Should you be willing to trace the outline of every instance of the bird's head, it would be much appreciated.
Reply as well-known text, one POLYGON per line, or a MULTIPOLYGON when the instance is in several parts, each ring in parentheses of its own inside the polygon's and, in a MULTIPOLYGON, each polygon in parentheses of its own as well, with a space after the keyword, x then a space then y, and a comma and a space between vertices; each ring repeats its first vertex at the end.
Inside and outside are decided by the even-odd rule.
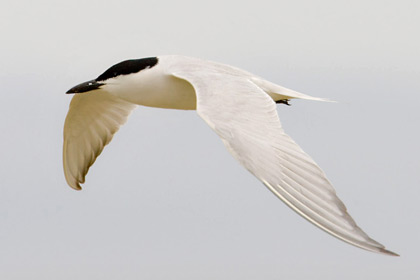
POLYGON ((65 93, 70 94, 74 94, 87 92, 95 90, 106 87, 107 83, 111 80, 121 76, 137 73, 142 70, 154 67, 158 62, 158 57, 150 57, 147 58, 127 60, 114 65, 107 70, 97 78, 80 84, 72 88, 65 93))

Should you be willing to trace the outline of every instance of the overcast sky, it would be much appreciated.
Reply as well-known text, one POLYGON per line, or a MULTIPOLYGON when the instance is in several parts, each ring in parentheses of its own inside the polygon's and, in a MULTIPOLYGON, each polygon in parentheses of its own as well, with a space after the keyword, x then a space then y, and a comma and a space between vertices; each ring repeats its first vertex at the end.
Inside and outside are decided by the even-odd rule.
POLYGON ((420 222, 420 166, 419 131, 420 109, 420 40, 418 35, 420 23, 420 5, 418 1, 167 1, 16 1, 2 0, 0 4, 0 132, 0 279, 273 279, 419 279, 420 222), (64 94, 70 87, 96 77, 113 64, 125 59, 146 57, 161 54, 183 54, 222 62, 243 68, 276 83, 310 95, 329 98, 340 102, 326 103, 296 100, 289 106, 277 106, 285 130, 321 165, 358 224, 373 238, 399 254, 399 258, 380 255, 356 248, 334 238, 310 224, 288 208, 230 156, 217 136, 193 111, 177 111, 139 107, 92 167, 81 192, 74 191, 66 185, 62 169, 62 129, 71 96, 64 94))

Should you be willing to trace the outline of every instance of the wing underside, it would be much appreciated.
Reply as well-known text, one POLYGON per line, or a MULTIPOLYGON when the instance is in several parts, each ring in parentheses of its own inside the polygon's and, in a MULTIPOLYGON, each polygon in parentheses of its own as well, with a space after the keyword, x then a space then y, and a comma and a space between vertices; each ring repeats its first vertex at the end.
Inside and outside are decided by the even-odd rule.
POLYGON ((332 235, 348 243, 367 250, 393 255, 397 254, 386 250, 384 246, 372 239, 356 225, 343 203, 337 196, 335 191, 323 172, 318 166, 283 130, 280 123, 274 102, 269 95, 254 83, 251 79, 237 75, 220 74, 212 69, 198 69, 194 71, 179 69, 172 74, 191 83, 197 94, 197 112, 221 138, 230 153, 248 170, 263 182, 271 191, 291 208, 310 222, 332 235))
POLYGON ((95 161, 102 151, 105 146, 110 142, 113 136, 126 121, 128 116, 136 106, 100 90, 96 90, 90 92, 77 94, 73 97, 70 106, 65 122, 64 129, 63 160, 64 171, 67 182, 73 188, 77 190, 81 189, 80 184, 84 183, 86 175, 90 167, 95 161))

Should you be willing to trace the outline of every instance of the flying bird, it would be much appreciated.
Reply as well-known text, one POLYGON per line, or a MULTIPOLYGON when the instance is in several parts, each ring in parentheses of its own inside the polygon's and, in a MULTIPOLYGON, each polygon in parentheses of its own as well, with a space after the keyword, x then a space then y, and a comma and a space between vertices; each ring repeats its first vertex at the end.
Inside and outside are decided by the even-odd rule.
POLYGON ((137 105, 171 109, 196 110, 199 116, 217 133, 232 156, 287 205, 310 222, 335 237, 355 246, 371 251, 391 255, 396 255, 374 240, 358 227, 321 169, 283 130, 276 109, 276 103, 288 104, 291 99, 300 99, 326 101, 325 99, 308 96, 275 84, 243 70, 224 64, 189 57, 172 55, 128 60, 119 63, 111 67, 95 79, 79 84, 66 92, 73 95, 64 126, 63 163, 66 181, 73 189, 80 190, 90 167, 137 105))

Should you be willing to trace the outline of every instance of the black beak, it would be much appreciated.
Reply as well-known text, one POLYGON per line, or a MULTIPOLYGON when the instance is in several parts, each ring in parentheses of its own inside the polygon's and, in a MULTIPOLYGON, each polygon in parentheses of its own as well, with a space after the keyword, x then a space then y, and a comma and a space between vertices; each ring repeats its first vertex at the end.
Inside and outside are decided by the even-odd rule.
POLYGON ((72 88, 65 93, 68 94, 81 93, 90 91, 95 90, 101 88, 99 87, 105 84, 103 83, 97 82, 96 80, 92 80, 80 84, 72 88))

